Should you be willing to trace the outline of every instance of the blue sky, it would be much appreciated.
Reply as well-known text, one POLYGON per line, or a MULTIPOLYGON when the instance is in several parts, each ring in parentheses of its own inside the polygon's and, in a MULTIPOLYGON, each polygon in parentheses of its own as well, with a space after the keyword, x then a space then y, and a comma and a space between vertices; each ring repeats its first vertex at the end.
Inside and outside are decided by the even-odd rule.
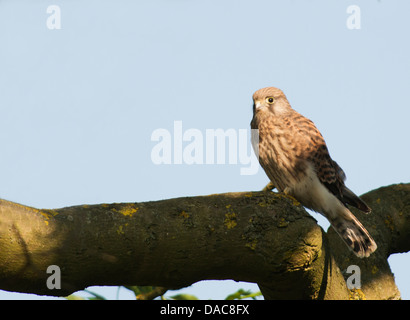
MULTIPOLYGON (((215 0, 199 1, 177 0, 116 1, 110 0, 79 1, 1 0, 0 5, 0 169, 0 197, 9 200, 40 208, 56 208, 87 203, 134 202, 235 191, 260 190, 268 181, 262 169, 255 175, 240 175, 241 164, 183 164, 155 165, 150 156, 156 142, 151 140, 152 133, 159 128, 173 133, 174 121, 182 121, 183 131, 193 128, 205 133, 207 129, 247 129, 252 115, 252 93, 261 87, 274 86, 283 89, 294 109, 313 120, 326 139, 331 155, 347 173, 347 185, 359 195, 384 185, 410 181, 410 172, 406 170, 410 156, 408 125, 410 114, 407 95, 410 83, 410 47, 408 40, 410 3, 402 0, 321 1, 215 0), (346 24, 349 5, 359 5, 361 16, 360 29, 350 30, 346 24), (49 30, 47 7, 57 4, 61 11, 61 29, 49 30)), ((228 282, 202 282, 184 290, 203 298, 221 298, 245 285, 228 282)), ((390 257, 391 266, 404 299, 410 299, 409 254, 401 254, 390 257)), ((1 291, 0 299, 17 296, 1 291)), ((322 226, 327 227, 326 221, 314 213, 322 226)))

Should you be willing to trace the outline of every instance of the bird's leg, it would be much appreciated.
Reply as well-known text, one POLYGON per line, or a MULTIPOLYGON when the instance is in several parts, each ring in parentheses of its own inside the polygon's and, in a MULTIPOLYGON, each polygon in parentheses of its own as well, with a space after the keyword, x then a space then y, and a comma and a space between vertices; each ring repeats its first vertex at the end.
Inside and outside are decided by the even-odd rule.
POLYGON ((264 192, 268 192, 272 191, 275 187, 273 183, 271 181, 261 190, 264 192))
POLYGON ((291 189, 288 187, 286 187, 283 192, 284 194, 288 196, 291 195, 291 193, 290 195, 291 189))
POLYGON ((300 204, 298 200, 293 196, 291 192, 291 188, 287 187, 283 190, 283 193, 292 200, 295 205, 299 205, 300 204))

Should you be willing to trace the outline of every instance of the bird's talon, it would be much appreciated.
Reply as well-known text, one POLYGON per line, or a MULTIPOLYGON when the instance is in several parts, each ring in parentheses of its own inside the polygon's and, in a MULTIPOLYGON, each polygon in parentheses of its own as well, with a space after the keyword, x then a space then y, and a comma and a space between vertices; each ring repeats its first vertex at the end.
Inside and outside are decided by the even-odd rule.
POLYGON ((267 192, 268 192, 272 191, 275 187, 272 182, 269 182, 262 190, 262 191, 267 192))
POLYGON ((290 196, 290 191, 291 191, 289 187, 286 187, 283 192, 284 194, 290 196))

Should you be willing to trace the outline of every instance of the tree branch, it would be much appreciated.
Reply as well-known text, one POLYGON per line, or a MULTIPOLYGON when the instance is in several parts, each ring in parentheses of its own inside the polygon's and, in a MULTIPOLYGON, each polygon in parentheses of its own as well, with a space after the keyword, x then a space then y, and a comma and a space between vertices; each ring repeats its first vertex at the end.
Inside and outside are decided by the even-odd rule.
POLYGON ((157 286, 177 289, 201 280, 212 279, 231 279, 258 283, 266 299, 348 299, 350 293, 346 286, 343 272, 349 264, 358 264, 362 271, 362 292, 365 297, 381 299, 398 298, 399 294, 387 262, 389 254, 409 251, 410 184, 389 186, 370 192, 363 197, 374 210, 370 215, 357 215, 378 243, 379 249, 368 259, 356 259, 331 230, 326 234, 316 222, 295 200, 284 195, 271 192, 251 192, 180 198, 151 202, 76 206, 53 210, 32 208, 0 199, 0 288, 4 290, 62 296, 92 285, 124 285, 157 286), (61 289, 49 290, 45 282, 50 275, 46 271, 49 265, 58 265, 61 270, 61 289), (377 287, 381 282, 384 286, 382 290, 377 287))

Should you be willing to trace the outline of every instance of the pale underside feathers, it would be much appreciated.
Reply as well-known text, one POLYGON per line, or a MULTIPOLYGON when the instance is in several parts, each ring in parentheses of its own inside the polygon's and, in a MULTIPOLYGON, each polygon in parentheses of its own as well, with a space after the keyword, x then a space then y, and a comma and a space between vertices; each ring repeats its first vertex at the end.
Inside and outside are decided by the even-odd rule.
POLYGON ((350 211, 347 206, 348 204, 368 214, 372 210, 357 196, 345 186, 345 174, 338 164, 331 159, 326 143, 313 122, 292 109, 285 95, 280 89, 269 87, 256 91, 253 96, 253 118, 251 122, 251 129, 258 129, 259 139, 253 137, 252 142, 255 152, 259 157, 259 161, 265 172, 278 191, 290 194, 306 207, 321 213, 325 216, 349 248, 359 257, 367 257, 376 250, 377 245, 364 227, 350 211))

